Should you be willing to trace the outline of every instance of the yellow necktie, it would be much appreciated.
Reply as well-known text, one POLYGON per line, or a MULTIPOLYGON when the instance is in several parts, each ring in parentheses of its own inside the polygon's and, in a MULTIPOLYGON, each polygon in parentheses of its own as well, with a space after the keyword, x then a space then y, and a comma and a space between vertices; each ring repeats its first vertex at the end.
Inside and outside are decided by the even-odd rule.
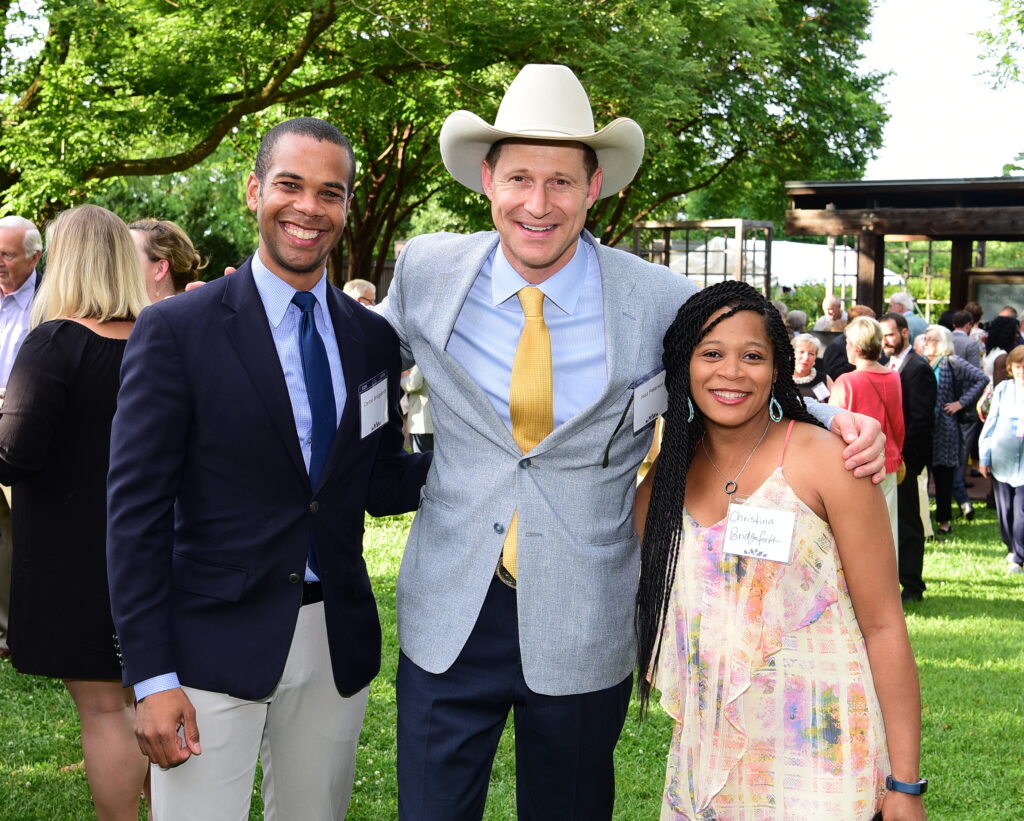
MULTIPOLYGON (((518 293, 525 319, 523 328, 513 361, 510 388, 510 413, 513 437, 523 453, 529 452, 553 430, 552 367, 550 335, 543 316, 544 293, 535 287, 524 287, 518 293)), ((508 528, 503 548, 502 565, 513 580, 517 574, 517 547, 518 515, 516 511, 508 528)))

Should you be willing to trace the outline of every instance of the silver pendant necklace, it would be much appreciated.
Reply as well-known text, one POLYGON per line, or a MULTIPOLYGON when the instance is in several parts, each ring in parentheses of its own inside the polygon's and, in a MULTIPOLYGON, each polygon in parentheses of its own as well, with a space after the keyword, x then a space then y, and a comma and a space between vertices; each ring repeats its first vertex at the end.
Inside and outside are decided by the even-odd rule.
POLYGON ((739 471, 733 479, 729 480, 719 469, 712 459, 706 447, 704 436, 701 440, 701 445, 709 462, 716 472, 725 482, 723 489, 726 495, 730 496, 735 493, 738 488, 738 480, 746 468, 754 454, 766 436, 772 421, 769 420, 761 436, 748 455, 739 471))

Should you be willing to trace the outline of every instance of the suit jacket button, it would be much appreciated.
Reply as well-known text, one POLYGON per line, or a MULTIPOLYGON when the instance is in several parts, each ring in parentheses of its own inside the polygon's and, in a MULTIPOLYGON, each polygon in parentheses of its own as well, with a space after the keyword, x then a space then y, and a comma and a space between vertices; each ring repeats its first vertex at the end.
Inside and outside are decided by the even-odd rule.
POLYGON ((293 573, 288 576, 288 581, 293 584, 298 583, 301 577, 297 573, 293 573))
POLYGON ((505 531, 505 527, 500 523, 494 523, 493 527, 495 532, 502 535, 505 531))
POLYGON ((522 468, 530 468, 532 463, 531 458, 525 458, 520 461, 519 466, 522 468))
POLYGON ((309 508, 310 513, 317 513, 319 508, 319 503, 315 500, 310 503, 309 508))

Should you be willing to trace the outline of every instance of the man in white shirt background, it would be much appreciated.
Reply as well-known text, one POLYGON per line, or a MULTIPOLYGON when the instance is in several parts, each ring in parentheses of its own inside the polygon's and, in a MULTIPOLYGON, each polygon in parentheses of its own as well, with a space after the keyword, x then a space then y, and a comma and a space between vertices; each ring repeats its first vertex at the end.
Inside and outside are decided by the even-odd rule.
POLYGON ((815 322, 813 330, 818 331, 828 331, 835 322, 848 320, 847 312, 842 308, 842 303, 838 297, 830 295, 825 297, 822 303, 824 315, 815 322))
MULTIPOLYGON (((28 330, 31 306, 39 278, 35 270, 42 252, 41 236, 35 224, 17 215, 0 218, 0 400, 3 395, 15 359, 28 330)), ((7 634, 11 576, 10 488, 3 486, 0 501, 0 656, 8 655, 7 634)))

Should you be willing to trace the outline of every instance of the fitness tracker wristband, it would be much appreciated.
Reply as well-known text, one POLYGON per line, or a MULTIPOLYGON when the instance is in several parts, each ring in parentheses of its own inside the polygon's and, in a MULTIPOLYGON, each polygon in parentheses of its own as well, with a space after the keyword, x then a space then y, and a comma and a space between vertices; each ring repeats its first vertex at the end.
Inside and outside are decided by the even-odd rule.
POLYGON ((926 792, 928 784, 927 779, 921 779, 916 782, 904 782, 896 780, 891 774, 886 777, 885 784, 887 790, 914 795, 922 795, 926 792))

